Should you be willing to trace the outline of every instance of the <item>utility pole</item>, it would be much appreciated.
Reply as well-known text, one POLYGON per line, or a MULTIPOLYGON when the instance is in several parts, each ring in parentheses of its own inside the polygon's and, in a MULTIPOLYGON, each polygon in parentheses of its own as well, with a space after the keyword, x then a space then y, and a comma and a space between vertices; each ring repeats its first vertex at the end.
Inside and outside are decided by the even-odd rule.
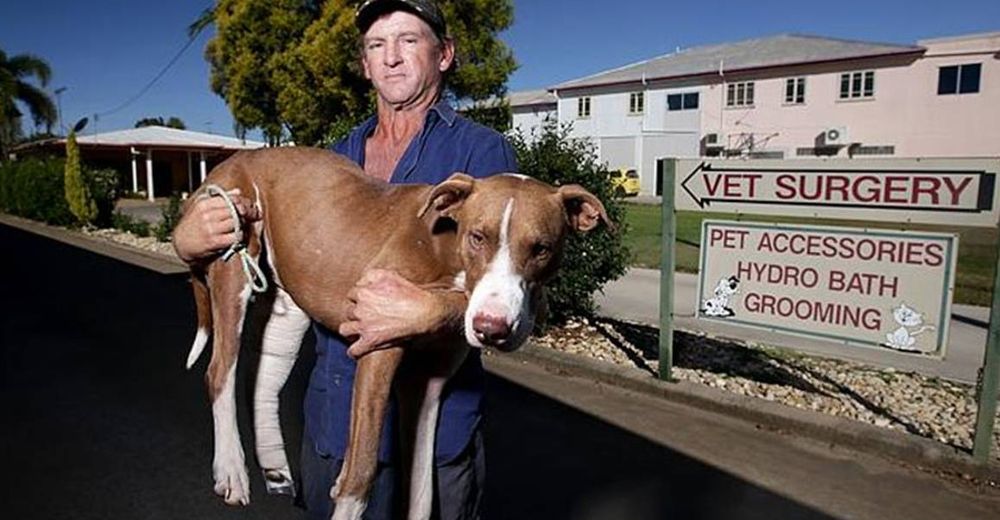
POLYGON ((65 129, 62 123, 61 110, 61 96, 68 88, 64 86, 58 88, 54 90, 54 94, 56 95, 57 99, 57 110, 58 128, 62 135, 66 135, 65 129))

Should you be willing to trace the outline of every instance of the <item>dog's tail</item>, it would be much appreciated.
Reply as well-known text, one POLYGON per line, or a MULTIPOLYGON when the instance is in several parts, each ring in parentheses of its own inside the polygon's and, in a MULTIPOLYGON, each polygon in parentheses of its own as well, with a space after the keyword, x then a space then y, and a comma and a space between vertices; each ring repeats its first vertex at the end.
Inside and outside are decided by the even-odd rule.
POLYGON ((209 331, 213 329, 212 317, 211 300, 208 287, 203 273, 193 275, 191 280, 194 293, 197 313, 198 327, 197 332, 186 362, 186 368, 189 369, 193 366, 203 351, 209 339, 209 331))

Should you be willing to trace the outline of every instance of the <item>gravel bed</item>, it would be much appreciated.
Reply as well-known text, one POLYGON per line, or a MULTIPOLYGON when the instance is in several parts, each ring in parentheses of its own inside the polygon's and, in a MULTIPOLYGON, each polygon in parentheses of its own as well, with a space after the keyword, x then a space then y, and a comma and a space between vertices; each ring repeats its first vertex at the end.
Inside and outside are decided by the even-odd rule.
MULTIPOLYGON (((851 419, 924 437, 971 451, 977 409, 974 387, 916 373, 800 354, 788 350, 743 344, 711 337, 698 332, 676 331, 673 377, 731 392, 851 419)), ((658 372, 658 329, 646 325, 618 320, 601 319, 591 322, 584 320, 571 322, 532 340, 536 345, 616 364, 637 367, 655 376, 658 372)), ((171 244, 159 242, 153 237, 140 237, 113 229, 85 230, 86 235, 169 256, 176 257, 171 244)), ((1000 460, 1000 424, 994 430, 993 458, 1000 460)))
POLYGON ((170 242, 160 242, 154 237, 140 237, 133 234, 114 229, 82 229, 81 232, 85 235, 107 241, 125 245, 135 248, 176 258, 176 255, 170 242))
MULTIPOLYGON (((916 373, 800 354, 788 350, 743 344, 710 337, 702 333, 677 331, 674 344, 673 377, 735 393, 847 418, 928 438, 971 451, 977 410, 974 387, 916 373)), ((532 340, 536 345, 648 371, 654 377, 658 372, 658 329, 642 324, 606 319, 584 320, 571 322, 532 340)), ((1000 424, 995 423, 993 457, 1000 461, 1000 424)))

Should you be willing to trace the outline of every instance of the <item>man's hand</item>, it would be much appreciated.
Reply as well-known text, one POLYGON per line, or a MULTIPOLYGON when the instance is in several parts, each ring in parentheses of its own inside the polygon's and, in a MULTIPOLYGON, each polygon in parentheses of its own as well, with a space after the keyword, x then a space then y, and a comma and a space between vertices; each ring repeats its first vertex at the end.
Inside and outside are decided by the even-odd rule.
POLYGON ((349 320, 340 325, 338 332, 345 337, 359 336, 346 352, 355 359, 367 353, 418 337, 448 331, 449 324, 463 313, 465 297, 463 293, 456 292, 447 294, 426 290, 403 278, 395 272, 381 269, 373 269, 366 272, 348 295, 351 305, 348 311, 349 320))
MULTIPOLYGON (((205 197, 193 202, 175 229, 173 235, 173 245, 179 258, 190 265, 218 253, 236 242, 238 235, 237 230, 240 224, 233 221, 227 205, 221 197, 205 197)), ((228 192, 236 208, 237 212, 244 221, 255 221, 261 218, 259 210, 252 200, 240 195, 240 190, 235 189, 228 192)))

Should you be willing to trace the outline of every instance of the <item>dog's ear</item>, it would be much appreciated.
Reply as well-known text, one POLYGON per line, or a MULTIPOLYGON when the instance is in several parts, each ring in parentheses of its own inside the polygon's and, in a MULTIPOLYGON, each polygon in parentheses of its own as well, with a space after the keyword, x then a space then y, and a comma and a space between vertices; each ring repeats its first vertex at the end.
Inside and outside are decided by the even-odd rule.
POLYGON ((428 195, 425 203, 418 213, 418 218, 422 218, 431 208, 443 215, 447 215, 461 205, 472 191, 476 180, 465 173, 456 172, 443 182, 435 186, 428 195))
POLYGON ((599 221, 603 221, 610 231, 614 232, 616 228, 609 218, 602 202, 595 196, 579 185, 572 184, 558 187, 558 194, 562 199, 565 210, 572 228, 580 232, 586 232, 596 227, 599 221))

